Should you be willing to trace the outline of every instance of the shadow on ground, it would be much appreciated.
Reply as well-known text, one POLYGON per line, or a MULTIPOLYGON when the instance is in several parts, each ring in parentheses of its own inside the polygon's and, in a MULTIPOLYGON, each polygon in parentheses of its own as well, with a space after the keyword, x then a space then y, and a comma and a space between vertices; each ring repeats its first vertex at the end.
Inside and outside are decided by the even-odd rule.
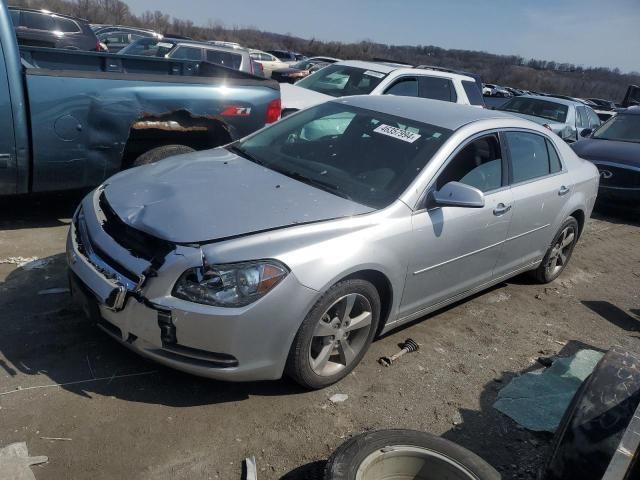
MULTIPOLYGON (((600 316, 614 325, 629 332, 636 332, 640 331, 640 319, 631 315, 615 305, 606 301, 582 301, 581 303, 600 316)), ((634 309, 630 311, 634 314, 634 309)))
POLYGON ((50 227, 67 224, 60 220, 71 218, 77 206, 87 191, 74 191, 72 192, 39 194, 35 195, 23 195, 12 197, 0 197, 0 210, 3 214, 0 218, 0 230, 14 230, 27 228, 50 227))

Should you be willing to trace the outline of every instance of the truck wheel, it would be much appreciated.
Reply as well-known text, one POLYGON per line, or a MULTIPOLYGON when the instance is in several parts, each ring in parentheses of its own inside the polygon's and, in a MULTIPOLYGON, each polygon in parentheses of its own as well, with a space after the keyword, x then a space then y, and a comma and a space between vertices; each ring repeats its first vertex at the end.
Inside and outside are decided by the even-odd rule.
POLYGON ((640 357, 632 353, 613 350, 606 353, 589 377, 585 380, 574 396, 560 423, 555 435, 550 455, 545 466, 543 480, 565 480, 569 478, 584 480, 601 480, 640 401, 640 357))
POLYGON ((559 230, 540 265, 537 269, 532 271, 533 276, 541 284, 549 283, 557 278, 565 268, 569 261, 578 239, 579 231, 579 226, 577 220, 573 217, 569 217, 562 225, 559 230))
POLYGON ((168 157, 189 153, 194 152, 193 148, 183 145, 166 145, 154 148, 142 154, 134 161, 133 166, 139 166, 153 163, 168 157))
POLYGON ((486 462, 470 451, 452 442, 424 432, 410 430, 393 429, 374 431, 356 436, 344 443, 333 453, 326 466, 324 480, 356 480, 407 479, 423 480, 434 479, 467 480, 500 480, 500 474, 486 462))
POLYGON ((367 351, 376 332, 380 315, 380 299, 376 288, 369 282, 359 279, 341 281, 333 286, 318 300, 301 325, 292 344, 286 366, 286 373, 303 387, 311 389, 320 389, 339 381, 351 372, 358 364, 367 351))

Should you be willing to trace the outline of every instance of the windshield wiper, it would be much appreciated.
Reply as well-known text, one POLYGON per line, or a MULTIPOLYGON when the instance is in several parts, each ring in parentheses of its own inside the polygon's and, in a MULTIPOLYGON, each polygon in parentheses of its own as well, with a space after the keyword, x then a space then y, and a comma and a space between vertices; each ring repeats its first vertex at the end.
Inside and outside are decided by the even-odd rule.
POLYGON ((327 192, 348 200, 352 200, 352 198, 347 194, 339 189, 339 187, 331 183, 316 179, 305 176, 297 172, 280 169, 277 169, 278 172, 290 177, 294 179, 318 188, 327 192))
POLYGON ((246 150, 242 149, 235 144, 231 144, 226 147, 226 149, 250 161, 260 165, 265 165, 265 162, 257 158, 246 151, 246 150))

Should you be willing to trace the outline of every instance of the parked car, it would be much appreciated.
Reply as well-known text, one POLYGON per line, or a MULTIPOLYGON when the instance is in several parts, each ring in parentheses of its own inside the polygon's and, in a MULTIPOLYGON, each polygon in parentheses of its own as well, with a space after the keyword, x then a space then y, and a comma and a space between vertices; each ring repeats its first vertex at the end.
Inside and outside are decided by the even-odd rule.
POLYGON ((374 337, 528 270, 540 283, 555 280, 565 268, 595 202, 598 180, 597 168, 576 156, 567 144, 541 126, 504 113, 425 99, 395 96, 358 96, 326 102, 302 111, 226 147, 173 158, 120 173, 85 198, 74 216, 67 244, 73 294, 104 330, 139 354, 175 368, 206 377, 242 381, 280 378, 285 372, 306 388, 321 388, 340 380, 359 364, 374 337))
POLYGON ((612 101, 602 99, 592 98, 587 99, 597 105, 598 108, 602 110, 614 110, 616 107, 615 103, 612 101))
POLYGON ((306 77, 312 73, 326 66, 340 61, 339 59, 328 57, 313 57, 293 64, 290 67, 277 69, 272 71, 271 78, 282 83, 294 83, 299 80, 306 77))
MULTIPOLYGON (((90 27, 87 21, 79 18, 53 13, 46 10, 38 10, 19 7, 9 7, 9 12, 19 45, 67 49, 71 50, 106 51, 106 47, 100 42, 90 27)), ((13 30, 10 25, 6 27, 13 30)))
POLYGON ((257 73, 248 50, 218 46, 205 42, 167 38, 160 39, 152 38, 142 38, 135 41, 120 51, 120 55, 137 55, 153 57, 161 57, 179 60, 186 60, 198 62, 205 61, 213 63, 229 68, 250 73, 257 73))
POLYGON ((265 52, 274 56, 283 62, 288 64, 292 64, 305 59, 308 58, 303 54, 296 52, 285 50, 276 49, 274 50, 268 50, 265 52))
POLYGON ((256 62, 262 65, 263 71, 265 77, 270 78, 272 74, 273 70, 285 68, 289 68, 289 64, 282 61, 269 53, 258 50, 252 49, 249 51, 252 59, 256 62))
POLYGON ((503 87, 493 84, 484 84, 483 89, 483 95, 495 97, 499 97, 503 98, 512 97, 513 95, 507 88, 503 87))
POLYGON ((105 32, 101 32, 97 33, 97 37, 107 48, 109 52, 114 53, 118 52, 136 40, 143 38, 151 38, 159 40, 162 39, 162 35, 145 31, 135 31, 134 29, 118 30, 111 30, 111 29, 105 32))
POLYGON ((484 106, 482 95, 474 77, 468 75, 433 69, 428 67, 397 66, 386 63, 355 61, 341 61, 328 66, 313 74, 299 81, 295 85, 281 84, 283 115, 338 97, 356 95, 391 95, 421 97, 468 105, 484 106))
POLYGON ((586 129, 592 130, 598 127, 601 122, 596 113, 589 107, 580 102, 557 97, 527 96, 514 97, 497 109, 511 113, 530 120, 546 127, 568 142, 574 142, 582 139, 581 132, 586 129))
POLYGON ((574 150, 580 157, 593 162, 600 171, 600 183, 598 199, 604 203, 620 203, 640 207, 640 107, 631 107, 622 111, 593 132, 585 130, 581 133, 588 138, 572 146, 574 150))
POLYGON ((0 71, 5 75, 0 89, 0 133, 0 195, 7 195, 94 187, 111 175, 133 165, 142 164, 182 152, 212 148, 244 136, 279 118, 280 97, 277 82, 258 79, 248 74, 205 63, 201 69, 197 63, 160 58, 131 57, 103 53, 47 49, 36 47, 18 47, 7 8, 0 1, 0 71))

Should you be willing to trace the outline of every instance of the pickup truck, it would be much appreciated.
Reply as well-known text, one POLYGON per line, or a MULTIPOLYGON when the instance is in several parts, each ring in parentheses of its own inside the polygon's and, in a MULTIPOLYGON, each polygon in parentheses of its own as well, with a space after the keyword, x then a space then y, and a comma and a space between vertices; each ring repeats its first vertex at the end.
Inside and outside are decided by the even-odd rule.
POLYGON ((279 119, 281 110, 279 85, 275 82, 206 62, 196 62, 33 47, 18 47, 13 26, 4 0, 0 0, 0 148, 0 195, 5 195, 87 188, 95 186, 122 169, 160 159, 174 154, 211 148, 229 143, 279 119))

